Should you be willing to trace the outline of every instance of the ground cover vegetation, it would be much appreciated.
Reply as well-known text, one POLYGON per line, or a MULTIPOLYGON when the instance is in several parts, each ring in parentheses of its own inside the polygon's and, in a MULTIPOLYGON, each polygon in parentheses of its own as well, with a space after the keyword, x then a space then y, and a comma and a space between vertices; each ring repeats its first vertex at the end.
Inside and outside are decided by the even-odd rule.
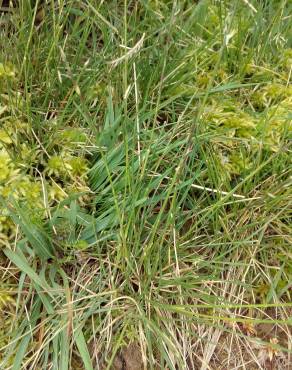
POLYGON ((127 369, 288 369, 291 362, 291 175, 292 61, 291 2, 284 0, 176 1, 112 0, 0 1, 0 369, 127 369))

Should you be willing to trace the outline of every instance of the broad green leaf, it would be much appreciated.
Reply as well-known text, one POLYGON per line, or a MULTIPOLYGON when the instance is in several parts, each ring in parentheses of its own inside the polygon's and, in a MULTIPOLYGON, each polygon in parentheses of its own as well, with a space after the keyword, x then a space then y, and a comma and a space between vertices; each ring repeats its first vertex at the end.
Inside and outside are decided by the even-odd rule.
POLYGON ((77 329, 74 334, 74 337, 78 350, 83 362, 85 370, 93 370, 92 362, 90 358, 90 356, 87 345, 85 340, 84 335, 81 329, 77 329))

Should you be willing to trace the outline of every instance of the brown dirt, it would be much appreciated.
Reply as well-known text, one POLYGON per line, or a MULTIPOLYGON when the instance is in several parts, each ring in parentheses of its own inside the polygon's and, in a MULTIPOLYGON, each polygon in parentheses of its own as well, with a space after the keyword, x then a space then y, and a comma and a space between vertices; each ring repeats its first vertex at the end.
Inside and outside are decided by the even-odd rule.
POLYGON ((144 368, 142 359, 141 352, 138 345, 134 343, 132 343, 127 347, 123 348, 120 353, 116 356, 113 365, 113 370, 143 370, 143 367, 144 368))

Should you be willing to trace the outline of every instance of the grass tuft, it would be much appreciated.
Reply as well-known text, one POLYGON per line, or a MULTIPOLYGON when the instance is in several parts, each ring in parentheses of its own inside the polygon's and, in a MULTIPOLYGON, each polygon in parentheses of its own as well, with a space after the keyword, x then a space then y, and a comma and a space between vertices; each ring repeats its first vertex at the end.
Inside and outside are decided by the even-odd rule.
POLYGON ((291 362, 291 132, 292 88, 291 4, 288 0, 274 1, 157 1, 47 1, 0 1, 0 322, 0 369, 128 369, 288 369, 291 362))

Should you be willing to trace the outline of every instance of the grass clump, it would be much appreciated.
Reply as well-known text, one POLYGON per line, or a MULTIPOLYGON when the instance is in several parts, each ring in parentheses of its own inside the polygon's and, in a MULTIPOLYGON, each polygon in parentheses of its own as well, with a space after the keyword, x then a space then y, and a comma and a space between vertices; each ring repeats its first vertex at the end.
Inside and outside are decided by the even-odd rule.
POLYGON ((3 323, 0 333, 0 369, 182 369, 289 368, 291 332, 291 107, 291 8, 288 1, 179 1, 115 1, 101 2, 89 0, 85 2, 73 1, 20 2, 1 11, 0 72, 0 190, 1 199, 0 240, 0 318, 3 323))

